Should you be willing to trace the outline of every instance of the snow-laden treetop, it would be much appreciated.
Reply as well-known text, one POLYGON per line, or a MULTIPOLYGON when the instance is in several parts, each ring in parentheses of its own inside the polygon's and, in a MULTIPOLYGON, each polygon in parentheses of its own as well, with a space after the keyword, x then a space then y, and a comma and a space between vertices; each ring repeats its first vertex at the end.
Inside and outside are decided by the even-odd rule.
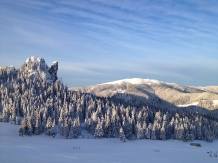
POLYGON ((133 78, 131 79, 127 79, 119 80, 111 82, 104 83, 101 85, 108 84, 128 84, 126 83, 136 85, 145 84, 149 85, 154 84, 174 84, 172 83, 168 83, 153 79, 147 79, 137 78, 133 78))

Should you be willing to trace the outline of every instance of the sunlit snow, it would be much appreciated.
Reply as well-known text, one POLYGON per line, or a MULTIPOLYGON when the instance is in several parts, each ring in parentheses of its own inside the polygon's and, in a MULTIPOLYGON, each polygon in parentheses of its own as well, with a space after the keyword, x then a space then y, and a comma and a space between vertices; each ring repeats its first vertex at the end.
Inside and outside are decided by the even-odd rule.
POLYGON ((218 157, 214 157, 214 153, 218 150, 218 142, 217 140, 212 143, 208 143, 204 141, 195 141, 193 142, 201 143, 202 147, 198 147, 190 146, 190 142, 184 142, 176 140, 169 140, 165 141, 155 140, 147 140, 147 139, 131 141, 128 140, 124 143, 117 138, 107 138, 95 139, 85 131, 83 131, 84 138, 80 137, 79 139, 65 139, 61 137, 52 138, 51 136, 41 135, 32 135, 32 137, 26 136, 22 137, 18 135, 19 126, 6 123, 0 122, 0 163, 10 163, 14 162, 19 163, 29 162, 34 163, 106 163, 143 163, 147 162, 158 163, 182 163, 186 162, 195 163, 193 162, 202 163, 218 163, 218 157), (211 150, 212 158, 208 155, 211 150))
MULTIPOLYGON (((199 103, 199 101, 193 103, 182 105, 176 105, 179 107, 184 107, 193 106, 197 106, 199 103)), ((214 106, 218 105, 218 100, 212 100, 213 103, 211 104, 214 106)), ((202 101, 204 101, 203 99, 202 101)))

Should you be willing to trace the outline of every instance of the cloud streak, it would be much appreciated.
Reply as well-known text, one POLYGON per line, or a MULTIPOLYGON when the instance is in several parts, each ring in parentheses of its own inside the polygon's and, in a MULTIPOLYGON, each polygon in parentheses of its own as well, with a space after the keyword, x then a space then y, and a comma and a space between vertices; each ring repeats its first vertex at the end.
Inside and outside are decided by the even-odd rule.
MULTIPOLYGON (((170 0, 158 1, 141 0, 137 1, 129 0, 125 1, 117 0, 81 0, 41 1, 42 0, 33 1, 21 0, 17 1, 9 0, 0 2, 0 53, 1 59, 0 64, 11 61, 7 56, 19 55, 25 57, 32 55, 36 55, 44 57, 49 63, 53 60, 58 60, 60 64, 60 72, 65 75, 64 71, 71 73, 74 78, 77 76, 85 81, 82 85, 88 85, 107 80, 119 79, 132 77, 153 78, 159 79, 164 81, 184 83, 190 85, 214 85, 217 81, 213 74, 218 68, 215 62, 218 58, 217 54, 218 50, 217 44, 218 40, 218 12, 216 9, 218 2, 213 0, 206 3, 202 0, 186 0, 172 1, 170 0), (210 80, 209 82, 201 75, 201 72, 207 76, 210 80), (85 80, 85 76, 88 76, 89 80, 85 80)), ((66 77, 68 85, 79 85, 78 80, 76 84, 70 77, 66 77)), ((8 63, 18 65, 18 59, 16 62, 8 63)), ((24 60, 20 59, 20 66, 24 60)))

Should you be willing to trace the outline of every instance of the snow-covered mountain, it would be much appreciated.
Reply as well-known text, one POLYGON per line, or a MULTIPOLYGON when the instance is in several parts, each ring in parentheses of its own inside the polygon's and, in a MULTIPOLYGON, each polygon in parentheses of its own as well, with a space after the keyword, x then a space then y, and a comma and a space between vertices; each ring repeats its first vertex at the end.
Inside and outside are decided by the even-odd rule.
POLYGON ((83 92, 93 93, 99 96, 103 96, 105 97, 113 95, 117 93, 122 93, 133 94, 138 96, 142 96, 147 98, 153 95, 158 97, 180 107, 185 106, 198 105, 209 109, 213 109, 218 108, 218 104, 217 104, 216 100, 218 100, 218 86, 199 87, 187 86, 179 85, 181 84, 163 82, 158 80, 150 79, 132 78, 134 79, 125 79, 96 85, 80 88, 71 88, 71 90, 79 90, 83 92))

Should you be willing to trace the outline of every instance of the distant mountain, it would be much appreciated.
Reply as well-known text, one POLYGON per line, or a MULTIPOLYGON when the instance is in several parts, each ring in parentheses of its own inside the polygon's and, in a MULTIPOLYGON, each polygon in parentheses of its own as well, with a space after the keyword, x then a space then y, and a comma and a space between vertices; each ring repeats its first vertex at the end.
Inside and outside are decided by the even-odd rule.
POLYGON ((117 93, 122 93, 133 94, 138 96, 142 96, 146 98, 150 97, 151 95, 156 96, 171 103, 180 107, 190 106, 192 105, 196 105, 212 110, 218 108, 218 86, 198 87, 188 86, 184 86, 179 84, 173 83, 169 83, 151 79, 146 79, 134 78, 132 79, 125 79, 106 83, 80 88, 70 88, 70 90, 75 90, 83 92, 91 93, 96 95, 106 97, 111 96, 117 93))

